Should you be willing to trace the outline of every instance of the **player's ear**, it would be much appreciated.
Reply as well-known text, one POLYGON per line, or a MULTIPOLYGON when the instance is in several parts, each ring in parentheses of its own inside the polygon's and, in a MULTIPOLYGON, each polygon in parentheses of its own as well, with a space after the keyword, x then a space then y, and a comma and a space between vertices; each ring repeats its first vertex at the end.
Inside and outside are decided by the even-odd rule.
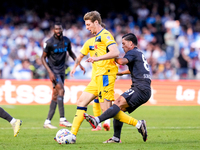
POLYGON ((94 23, 96 26, 98 24, 98 20, 95 20, 94 23))
POLYGON ((133 46, 133 42, 131 41, 129 41, 130 46, 132 47, 133 46))

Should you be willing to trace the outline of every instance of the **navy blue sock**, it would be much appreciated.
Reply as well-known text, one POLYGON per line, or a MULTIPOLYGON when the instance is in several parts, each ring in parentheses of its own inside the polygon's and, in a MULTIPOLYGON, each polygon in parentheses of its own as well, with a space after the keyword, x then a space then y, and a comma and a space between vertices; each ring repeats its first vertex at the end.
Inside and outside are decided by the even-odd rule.
POLYGON ((64 118, 64 107, 63 100, 63 96, 58 96, 57 99, 58 109, 59 107, 60 118, 64 118))
POLYGON ((57 104, 57 102, 53 100, 51 102, 49 111, 47 119, 51 120, 53 117, 54 116, 57 104))
POLYGON ((100 121, 101 122, 106 120, 110 118, 113 118, 120 110, 120 108, 115 104, 114 103, 111 107, 106 110, 103 114, 98 117, 100 121))
POLYGON ((123 126, 123 122, 118 121, 120 120, 113 119, 114 135, 114 137, 116 137, 120 139, 122 127, 123 126))
POLYGON ((2 108, 0 106, 0 117, 8 121, 9 123, 11 121, 13 117, 9 114, 2 108))

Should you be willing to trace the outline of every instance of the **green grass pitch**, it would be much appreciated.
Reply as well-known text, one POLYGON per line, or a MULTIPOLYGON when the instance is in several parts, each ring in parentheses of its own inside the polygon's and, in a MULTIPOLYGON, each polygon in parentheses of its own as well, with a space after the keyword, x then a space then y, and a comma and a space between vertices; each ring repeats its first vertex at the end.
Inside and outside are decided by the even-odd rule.
MULTIPOLYGON (((77 137, 77 144, 60 145, 53 140, 58 130, 63 127, 59 127, 59 118, 58 107, 51 123, 59 128, 57 129, 44 129, 43 124, 48 113, 49 105, 3 105, 2 107, 14 117, 21 119, 23 122, 18 138, 13 136, 13 131, 10 124, 5 120, 0 117, 0 150, 59 150, 63 149, 72 150, 113 150, 162 150, 187 150, 200 149, 200 106, 142 106, 130 115, 138 119, 145 119, 147 122, 148 138, 147 142, 143 142, 142 137, 138 132, 136 128, 126 124, 124 124, 121 137, 122 143, 103 144, 102 142, 113 136, 113 129, 111 124, 111 131, 100 131, 92 132, 89 124, 85 120, 82 124, 77 137)), ((76 110, 76 105, 65 105, 65 110, 66 118, 72 123, 76 110)), ((88 108, 88 113, 93 115, 91 104, 88 108)))

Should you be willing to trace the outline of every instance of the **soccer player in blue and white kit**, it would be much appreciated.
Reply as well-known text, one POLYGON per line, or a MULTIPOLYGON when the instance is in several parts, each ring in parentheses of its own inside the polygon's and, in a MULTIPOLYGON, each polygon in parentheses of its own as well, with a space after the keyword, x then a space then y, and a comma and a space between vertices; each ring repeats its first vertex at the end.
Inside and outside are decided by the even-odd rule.
MULTIPOLYGON (((151 95, 151 79, 148 64, 145 58, 143 53, 137 48, 137 39, 135 35, 131 33, 128 33, 122 37, 122 42, 123 48, 126 54, 123 58, 116 58, 115 60, 118 64, 123 65, 127 65, 129 69, 125 71, 119 73, 116 75, 131 74, 132 84, 130 89, 125 92, 118 98, 114 101, 114 104, 101 115, 97 117, 94 117, 89 115, 85 113, 84 115, 85 119, 89 122, 92 127, 94 128, 101 122, 109 118, 113 118, 120 121, 121 122, 129 124, 135 126, 141 134, 144 142, 147 140, 147 136, 146 121, 144 120, 138 120, 124 113, 126 111, 128 111, 128 113, 131 113, 137 108, 148 101, 151 95)), ((103 143, 119 143, 120 141, 119 137, 115 136, 117 132, 121 133, 121 129, 120 127, 119 129, 120 131, 114 130, 114 136, 108 140, 103 143)))

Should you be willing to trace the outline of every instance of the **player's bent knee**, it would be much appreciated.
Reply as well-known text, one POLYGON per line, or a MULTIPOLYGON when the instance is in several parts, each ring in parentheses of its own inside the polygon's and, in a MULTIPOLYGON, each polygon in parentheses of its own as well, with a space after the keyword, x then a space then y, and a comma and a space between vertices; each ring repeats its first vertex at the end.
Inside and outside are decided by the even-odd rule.
POLYGON ((126 99, 122 96, 121 96, 115 100, 114 103, 116 105, 119 107, 120 107, 120 109, 124 107, 125 109, 128 105, 126 99))
POLYGON ((86 107, 96 96, 90 93, 86 92, 82 92, 82 93, 77 102, 77 106, 84 107, 86 107))
POLYGON ((77 101, 77 106, 82 107, 87 107, 88 103, 89 103, 87 99, 83 99, 80 97, 77 101))
POLYGON ((120 98, 119 98, 115 100, 114 103, 115 105, 119 106, 120 104, 120 98))
POLYGON ((55 95, 58 94, 56 95, 64 96, 64 92, 65 92, 64 88, 57 88, 56 93, 55 91, 55 95))
POLYGON ((87 107, 87 105, 86 105, 82 102, 81 101, 77 101, 77 106, 82 107, 87 107))

